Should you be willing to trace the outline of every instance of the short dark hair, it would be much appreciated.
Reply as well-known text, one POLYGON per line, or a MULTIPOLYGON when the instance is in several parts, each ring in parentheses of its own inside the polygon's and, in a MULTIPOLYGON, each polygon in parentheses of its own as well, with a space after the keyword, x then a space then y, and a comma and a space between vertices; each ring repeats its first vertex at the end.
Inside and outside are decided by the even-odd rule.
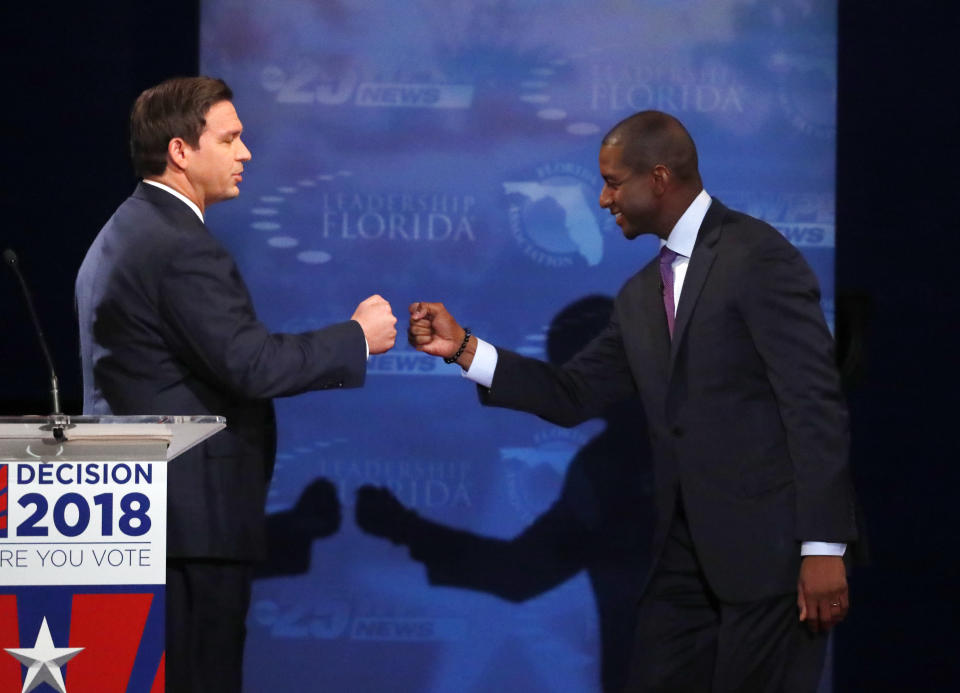
POLYGON ((700 182, 697 151, 693 139, 680 121, 671 115, 658 111, 648 110, 639 112, 619 122, 608 132, 603 141, 604 146, 623 147, 622 162, 631 169, 637 171, 648 171, 660 163, 666 166, 683 183, 700 182))
POLYGON ((203 76, 172 78, 142 92, 133 105, 130 117, 130 151, 135 174, 140 177, 161 175, 166 168, 168 145, 171 139, 179 137, 195 148, 199 146, 199 138, 206 124, 205 117, 210 108, 217 103, 232 100, 233 92, 223 80, 203 76))

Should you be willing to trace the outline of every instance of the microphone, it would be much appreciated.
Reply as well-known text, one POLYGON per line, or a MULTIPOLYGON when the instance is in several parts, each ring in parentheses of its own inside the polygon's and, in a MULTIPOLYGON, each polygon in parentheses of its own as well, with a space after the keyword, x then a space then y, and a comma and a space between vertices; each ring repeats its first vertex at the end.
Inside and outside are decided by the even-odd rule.
MULTIPOLYGON (((51 417, 63 417, 60 408, 58 382, 52 358, 35 310, 31 294, 19 266, 19 261, 15 252, 9 248, 3 251, 3 261, 8 265, 19 281, 30 316, 42 351, 48 368, 53 409, 51 417)), ((54 436, 62 443, 63 435, 63 427, 59 421, 53 428, 54 436)))

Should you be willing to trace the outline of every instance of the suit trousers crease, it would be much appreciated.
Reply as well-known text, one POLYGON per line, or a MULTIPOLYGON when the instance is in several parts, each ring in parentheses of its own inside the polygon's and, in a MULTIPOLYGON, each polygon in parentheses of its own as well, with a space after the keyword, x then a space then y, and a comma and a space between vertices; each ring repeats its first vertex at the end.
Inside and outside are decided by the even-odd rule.
POLYGON ((685 514, 679 499, 661 555, 639 605, 633 659, 625 693, 815 693, 819 685, 826 653, 827 636, 811 634, 798 619, 795 593, 767 597, 745 603, 726 603, 720 600, 708 584, 697 556, 685 514))

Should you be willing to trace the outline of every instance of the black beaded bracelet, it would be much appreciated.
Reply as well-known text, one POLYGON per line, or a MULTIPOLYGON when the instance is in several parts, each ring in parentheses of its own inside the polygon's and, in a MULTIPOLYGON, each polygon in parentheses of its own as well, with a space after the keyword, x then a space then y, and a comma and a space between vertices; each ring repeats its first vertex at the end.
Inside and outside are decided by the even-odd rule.
POLYGON ((444 357, 444 362, 448 364, 455 363, 460 356, 462 355, 468 344, 472 333, 470 327, 465 327, 465 335, 461 344, 457 352, 451 357, 444 357))

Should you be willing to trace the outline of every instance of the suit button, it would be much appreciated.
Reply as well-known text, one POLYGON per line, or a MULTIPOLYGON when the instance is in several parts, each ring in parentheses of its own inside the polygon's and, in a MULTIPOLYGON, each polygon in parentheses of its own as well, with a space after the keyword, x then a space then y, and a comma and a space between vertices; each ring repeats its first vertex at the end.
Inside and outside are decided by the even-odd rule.
POLYGON ((684 432, 682 427, 678 426, 674 426, 671 431, 674 436, 675 437, 679 438, 683 436, 684 432))
POLYGON ((342 388, 343 386, 343 382, 338 382, 337 385, 338 388, 342 388))

